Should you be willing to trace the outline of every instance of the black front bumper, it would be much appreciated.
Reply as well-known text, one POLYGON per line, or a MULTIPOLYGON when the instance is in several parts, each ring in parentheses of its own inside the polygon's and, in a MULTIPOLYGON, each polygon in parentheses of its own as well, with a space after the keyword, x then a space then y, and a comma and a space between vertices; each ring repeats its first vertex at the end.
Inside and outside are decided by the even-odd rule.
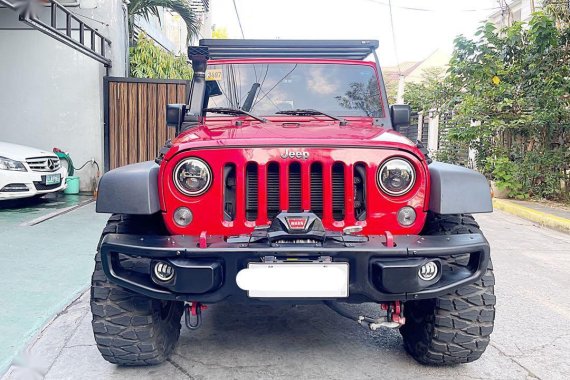
MULTIPOLYGON (((451 292, 458 288, 477 281, 486 271, 490 255, 489 244, 482 235, 476 234, 441 236, 394 236, 394 247, 387 247, 383 236, 370 236, 367 242, 359 243, 327 242, 321 246, 294 245, 280 246, 269 246, 265 244, 229 244, 220 237, 209 237, 207 248, 200 248, 200 238, 185 236, 161 236, 110 234, 103 239, 101 246, 101 255, 104 272, 112 282, 136 292, 158 299, 213 303, 228 299, 239 301, 255 301, 236 285, 236 274, 251 262, 259 262, 265 257, 301 260, 312 260, 328 256, 334 262, 349 262, 349 298, 338 299, 349 302, 374 302, 431 298, 451 292), (173 280, 160 286, 151 279, 151 270, 157 259, 173 266, 176 274, 173 280), (439 267, 441 275, 428 283, 418 278, 418 269, 429 260, 435 260, 439 267), (459 257, 468 265, 449 265, 459 257)), ((286 300, 298 302, 322 301, 307 298, 286 300)), ((284 300, 282 299, 257 299, 263 302, 284 300)))

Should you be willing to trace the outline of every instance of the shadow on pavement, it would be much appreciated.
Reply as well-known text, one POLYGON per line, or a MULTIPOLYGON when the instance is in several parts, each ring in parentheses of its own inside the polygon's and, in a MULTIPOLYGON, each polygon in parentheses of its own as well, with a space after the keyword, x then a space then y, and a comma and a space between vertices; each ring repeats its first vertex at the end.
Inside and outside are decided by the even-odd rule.
POLYGON ((41 197, 37 197, 9 200, 4 200, 0 201, 0 224, 7 226, 14 226, 18 224, 56 212, 59 210, 66 209, 85 203, 93 198, 90 193, 86 194, 70 195, 62 193, 51 193, 41 197))
POLYGON ((0 201, 0 211, 17 210, 20 212, 35 212, 47 209, 54 210, 60 208, 71 207, 91 198, 92 198, 91 194, 79 194, 75 195, 60 193, 51 193, 40 197, 34 197, 0 201))

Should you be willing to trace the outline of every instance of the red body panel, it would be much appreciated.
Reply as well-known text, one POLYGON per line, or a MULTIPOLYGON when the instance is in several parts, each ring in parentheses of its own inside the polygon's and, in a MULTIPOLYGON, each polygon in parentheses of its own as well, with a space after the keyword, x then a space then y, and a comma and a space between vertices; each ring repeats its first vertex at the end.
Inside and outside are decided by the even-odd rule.
MULTIPOLYGON (((310 209, 310 179, 309 164, 319 161, 323 166, 323 178, 329 178, 332 165, 336 162, 343 162, 345 166, 345 217, 343 221, 333 220, 332 209, 325 206, 332 203, 332 183, 323 182, 323 223, 326 229, 340 230, 344 227, 357 224, 363 225, 363 234, 376 235, 389 231, 394 234, 418 234, 424 225, 428 203, 429 185, 429 175, 424 156, 410 140, 366 117, 350 117, 345 127, 325 117, 270 116, 268 123, 262 123, 246 117, 207 117, 202 124, 181 134, 172 141, 172 148, 164 155, 159 174, 159 191, 165 222, 170 234, 199 235, 204 231, 211 235, 221 235, 226 236, 250 233, 256 225, 264 225, 269 222, 266 209, 267 195, 265 191, 267 165, 271 162, 279 163, 281 184, 288 182, 288 165, 292 162, 301 162, 302 195, 301 202, 303 209, 310 209), (234 221, 223 220, 223 167, 232 162, 236 167, 236 210, 245 210, 245 167, 250 162, 257 162, 259 170, 258 212, 256 221, 247 221, 244 213, 237 213, 234 221), (375 181, 377 171, 382 162, 392 157, 405 157, 415 166, 417 177, 413 190, 401 197, 393 197, 381 192, 375 181), (199 157, 212 167, 213 179, 210 189, 199 197, 189 197, 179 192, 173 183, 172 172, 178 161, 188 157, 199 157), (355 164, 365 164, 367 173, 366 190, 366 202, 367 216, 365 221, 357 221, 353 212, 354 202, 353 169, 355 164), (396 216, 397 211, 404 206, 412 206, 418 215, 415 223, 408 227, 399 226, 396 216), (195 217, 188 227, 180 227, 173 222, 173 212, 179 206, 187 206, 195 217), (309 158, 282 158, 281 154, 287 149, 309 153, 309 158)), ((287 211, 289 198, 287 186, 280 186, 280 208, 287 211)), ((334 60, 329 62, 340 63, 376 66, 371 62, 334 60)), ((273 60, 261 59, 249 61, 245 63, 265 63, 273 60)), ((244 61, 213 61, 212 63, 243 63, 244 61)), ((306 62, 328 63, 328 60, 306 60, 306 62)), ((281 59, 275 62, 289 62, 281 59)))
MULTIPOLYGON (((216 235, 233 235, 251 232, 255 225, 263 225, 268 223, 266 211, 267 194, 259 186, 259 213, 256 221, 246 221, 243 213, 238 214, 233 222, 224 221, 222 204, 223 200, 222 172, 225 164, 232 163, 238 168, 245 168, 248 162, 255 162, 262 167, 266 167, 269 162, 281 163, 281 183, 287 183, 287 164, 293 161, 302 162, 302 173, 303 209, 310 209, 310 187, 307 167, 311 162, 331 163, 323 166, 324 170, 330 170, 333 162, 345 162, 345 178, 352 178, 352 166, 357 163, 364 163, 368 169, 367 178, 375 179, 379 165, 387 159, 395 156, 408 158, 415 166, 417 179, 412 191, 401 197, 391 197, 380 191, 375 180, 368 180, 366 184, 367 196, 367 220, 357 222, 353 213, 347 211, 344 221, 334 221, 329 208, 325 206, 323 218, 325 228, 339 230, 346 226, 357 224, 363 224, 365 234, 383 234, 385 230, 397 234, 418 234, 423 227, 427 205, 426 196, 429 188, 427 166, 421 155, 408 145, 403 145, 398 149, 393 141, 384 147, 380 146, 369 147, 349 145, 345 143, 338 147, 328 139, 323 139, 320 145, 314 142, 302 144, 284 144, 274 140, 272 144, 249 146, 220 141, 216 148, 210 144, 201 144, 193 148, 179 149, 179 154, 169 156, 161 165, 160 177, 162 205, 167 226, 171 233, 197 235, 203 231, 216 235), (188 157, 199 157, 211 166, 213 173, 213 181, 210 189, 203 195, 196 197, 185 196, 176 189, 172 179, 172 172, 179 160, 188 157), (185 205, 194 213, 194 221, 186 228, 177 227, 173 222, 172 214, 176 208, 185 205), (406 229, 397 223, 396 214, 399 209, 407 205, 414 207, 418 216, 416 223, 406 229), (307 160, 280 158, 286 148, 296 149, 310 153, 307 160)), ((243 211, 245 199, 245 178, 243 170, 237 170, 237 209, 243 211)), ((352 210, 353 188, 347 179, 345 190, 346 210, 352 210)), ((323 196, 325 205, 332 203, 331 183, 323 183, 323 196)), ((280 196, 281 209, 288 210, 288 198, 287 186, 282 186, 280 196)), ((260 169, 259 184, 265 184, 265 171, 260 169)), ((331 177, 325 172, 324 178, 331 177)))
POLYGON ((408 150, 417 154, 423 156, 411 141, 398 133, 373 124, 371 118, 346 118, 350 122, 345 126, 339 126, 338 122, 331 121, 324 117, 315 118, 311 117, 268 117, 271 123, 262 123, 242 117, 218 117, 206 119, 203 125, 185 132, 172 141, 173 146, 164 157, 168 160, 181 151, 199 148, 223 148, 227 146, 241 146, 245 147, 274 145, 287 146, 369 147, 381 147, 408 150), (235 126, 239 120, 242 126, 235 126))

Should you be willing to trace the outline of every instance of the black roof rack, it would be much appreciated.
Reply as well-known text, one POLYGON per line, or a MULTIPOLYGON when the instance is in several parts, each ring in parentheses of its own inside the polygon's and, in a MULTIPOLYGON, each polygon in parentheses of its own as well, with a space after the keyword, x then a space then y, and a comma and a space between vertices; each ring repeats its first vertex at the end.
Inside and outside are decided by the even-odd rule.
MULTIPOLYGON (((200 47, 207 48, 207 54, 210 59, 256 58, 310 58, 363 60, 371 53, 378 48, 379 42, 376 40, 266 40, 244 39, 204 39, 199 42, 200 47)), ((190 50, 195 48, 189 47, 190 50)))

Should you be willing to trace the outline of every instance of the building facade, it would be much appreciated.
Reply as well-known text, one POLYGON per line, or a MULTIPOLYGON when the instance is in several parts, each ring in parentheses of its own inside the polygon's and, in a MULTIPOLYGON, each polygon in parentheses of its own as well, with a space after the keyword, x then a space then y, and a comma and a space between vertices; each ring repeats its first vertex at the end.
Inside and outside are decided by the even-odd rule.
MULTIPOLYGON (((103 168, 104 156, 104 90, 103 85, 105 76, 128 77, 128 55, 129 47, 127 2, 123 0, 66 0, 34 2, 35 7, 25 10, 17 8, 17 2, 13 0, 0 0, 0 141, 31 146, 51 151, 55 146, 69 153, 76 166, 93 159, 103 168)), ((185 27, 179 25, 174 14, 164 11, 167 15, 161 23, 151 19, 147 25, 138 26, 174 53, 185 51, 186 37, 185 27), (184 34, 177 39, 172 37, 176 28, 184 30, 184 34), (153 23, 163 26, 150 28, 153 23)), ((88 164, 84 169, 75 173, 80 177, 81 191, 94 191, 97 180, 97 166, 88 164)))
POLYGON ((541 8, 542 4, 542 0, 516 0, 512 1, 504 0, 500 0, 499 3, 501 9, 490 15, 488 21, 492 22, 499 29, 510 26, 515 22, 524 22, 529 21, 533 13, 541 8))

